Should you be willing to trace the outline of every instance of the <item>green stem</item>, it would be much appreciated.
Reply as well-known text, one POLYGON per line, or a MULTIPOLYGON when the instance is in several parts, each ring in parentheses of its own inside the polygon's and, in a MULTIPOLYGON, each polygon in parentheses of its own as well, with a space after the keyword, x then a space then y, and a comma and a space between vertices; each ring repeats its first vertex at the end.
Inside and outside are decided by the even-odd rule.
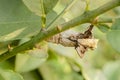
POLYGON ((42 13, 41 14, 41 20, 42 28, 45 28, 46 24, 45 26, 46 22, 46 14, 44 8, 44 4, 43 0, 40 0, 40 5, 41 3, 40 9, 42 13))
POLYGON ((86 0, 85 3, 86 1, 86 5, 85 12, 89 11, 89 6, 90 0, 86 0))
POLYGON ((109 2, 94 10, 87 12, 82 15, 77 17, 78 18, 75 18, 70 21, 60 25, 58 26, 61 27, 60 30, 60 32, 57 27, 55 27, 47 30, 49 31, 45 32, 47 31, 42 31, 40 32, 34 37, 29 41, 21 45, 16 47, 11 51, 10 52, 8 51, 0 55, 0 61, 3 61, 11 57, 16 55, 18 53, 22 51, 24 51, 33 47, 34 45, 35 44, 42 41, 42 40, 46 40, 45 39, 50 37, 56 34, 66 30, 70 28, 72 28, 78 25, 85 23, 91 22, 94 18, 107 11, 115 7, 120 6, 120 0, 113 0, 109 2))

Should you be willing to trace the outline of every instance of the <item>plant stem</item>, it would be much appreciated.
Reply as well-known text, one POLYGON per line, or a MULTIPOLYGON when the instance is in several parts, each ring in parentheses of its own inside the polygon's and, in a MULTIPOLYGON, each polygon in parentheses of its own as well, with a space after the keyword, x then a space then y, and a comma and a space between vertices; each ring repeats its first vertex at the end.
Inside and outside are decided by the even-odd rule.
POLYGON ((42 31, 42 30, 34 37, 29 41, 21 45, 16 47, 11 51, 10 52, 8 51, 0 55, 0 61, 3 61, 11 57, 16 55, 18 53, 22 51, 24 51, 31 48, 37 43, 43 41, 41 40, 45 40, 45 39, 50 37, 56 34, 66 30, 74 27, 81 24, 85 23, 92 22, 93 19, 94 21, 94 18, 98 16, 103 13, 104 13, 109 10, 115 7, 120 6, 120 0, 113 0, 109 2, 96 9, 85 13, 80 16, 77 16, 79 17, 73 19, 70 21, 63 24, 60 24, 59 26, 49 29, 46 31, 42 31), (59 27, 59 31, 58 29, 59 27))
POLYGON ((43 1, 45 0, 40 0, 40 5, 41 3, 40 9, 42 13, 41 14, 41 20, 42 28, 45 28, 46 24, 46 14, 44 8, 44 2, 43 1))
POLYGON ((89 6, 90 0, 85 0, 86 4, 86 8, 85 9, 86 12, 89 11, 89 6))

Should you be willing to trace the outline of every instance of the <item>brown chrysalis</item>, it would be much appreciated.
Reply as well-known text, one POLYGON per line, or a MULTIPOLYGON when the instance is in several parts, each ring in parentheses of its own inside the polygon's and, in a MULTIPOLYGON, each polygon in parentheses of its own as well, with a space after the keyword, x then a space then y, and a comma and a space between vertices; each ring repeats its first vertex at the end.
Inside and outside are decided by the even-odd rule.
POLYGON ((75 47, 75 49, 80 57, 82 58, 83 57, 85 52, 89 49, 93 49, 92 50, 97 47, 97 45, 98 39, 94 39, 91 30, 92 32, 93 26, 92 24, 91 24, 88 29, 88 31, 87 29, 84 33, 80 33, 69 30, 58 34, 48 39, 47 41, 52 42, 58 44, 60 44, 66 47, 75 47))
POLYGON ((83 33, 81 33, 79 34, 77 39, 76 42, 75 48, 78 54, 81 58, 83 57, 85 52, 86 52, 88 48, 93 49, 97 47, 97 44, 98 40, 96 39, 92 39, 93 35, 92 37, 92 31, 91 33, 93 26, 94 25, 90 25, 89 29, 87 30, 83 33))

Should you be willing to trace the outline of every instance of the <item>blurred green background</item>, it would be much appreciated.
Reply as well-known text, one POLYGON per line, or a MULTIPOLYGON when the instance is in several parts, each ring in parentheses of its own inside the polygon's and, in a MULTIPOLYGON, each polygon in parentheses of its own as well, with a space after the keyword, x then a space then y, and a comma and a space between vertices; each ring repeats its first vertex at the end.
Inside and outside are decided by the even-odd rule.
MULTIPOLYGON (((113 24, 111 23, 105 23, 109 28, 105 26, 95 26, 93 30, 93 34, 95 38, 99 39, 98 45, 97 49, 93 50, 88 50, 85 54, 85 56, 81 59, 73 47, 65 47, 59 44, 47 43, 49 42, 44 41, 38 44, 40 48, 34 48, 18 54, 16 56, 9 59, 0 63, 0 80, 120 80, 120 38, 119 33, 120 33, 119 29, 120 21, 119 15, 120 17, 120 7, 118 7, 105 13, 99 16, 101 18, 118 18, 113 24)), ((1 54, 7 50, 7 45, 12 43, 16 40, 20 41, 18 45, 19 45, 31 39, 30 38, 30 37, 35 35, 39 32, 41 23, 39 22, 43 21, 39 18, 42 14, 39 8, 39 0, 0 0, 0 54, 1 54)), ((89 10, 92 10, 97 8, 111 0, 73 0, 72 4, 68 10, 66 8, 66 11, 60 15, 67 5, 69 5, 72 0, 45 0, 45 4, 46 26, 53 26, 69 21, 74 18, 84 13, 86 6, 86 1, 88 1, 89 6, 89 10), (55 21, 56 17, 60 17, 59 18, 55 21), (56 22, 51 22, 54 21, 56 22)), ((84 32, 87 28, 91 24, 87 23, 81 25, 74 28, 71 29, 78 32, 84 32)))

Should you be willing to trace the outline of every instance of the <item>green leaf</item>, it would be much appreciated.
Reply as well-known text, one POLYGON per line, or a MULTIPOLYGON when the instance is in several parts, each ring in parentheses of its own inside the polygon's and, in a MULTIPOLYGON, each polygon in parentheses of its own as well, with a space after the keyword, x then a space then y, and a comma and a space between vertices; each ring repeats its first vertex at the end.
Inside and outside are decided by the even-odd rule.
POLYGON ((41 74, 45 80, 83 80, 83 77, 76 72, 72 70, 68 63, 67 62, 65 58, 59 58, 59 60, 53 59, 48 61, 44 64, 40 66, 39 70, 41 74))
POLYGON ((24 80, 23 77, 19 74, 11 70, 8 70, 0 69, 0 80, 24 80))
POLYGON ((106 24, 98 24, 97 26, 101 32, 106 33, 109 31, 110 27, 106 24))
POLYGON ((47 55, 48 49, 47 42, 43 41, 38 44, 36 44, 36 48, 34 48, 34 49, 29 51, 28 54, 33 57, 40 58, 44 58, 48 57, 48 53, 47 55))
MULTIPOLYGON (((85 5, 85 0, 81 1, 83 0, 73 0, 73 2, 69 9, 69 11, 68 9, 63 17, 65 19, 70 20, 74 18, 79 16, 80 15, 84 13, 86 4, 85 5)), ((66 1, 68 0, 63 0, 66 1)), ((69 0, 69 1, 70 1, 71 0, 69 0)))
POLYGON ((41 78, 40 73, 39 75, 37 68, 36 70, 30 71, 31 72, 21 73, 21 74, 25 80, 44 80, 42 79, 41 78))
POLYGON ((25 52, 22 52, 25 54, 19 54, 16 56, 15 69, 17 72, 27 72, 37 68, 38 67, 47 60, 48 56, 47 51, 47 46, 45 42, 42 42, 36 45, 36 47, 38 47, 32 50, 29 50, 25 52))
POLYGON ((74 57, 78 56, 74 48, 72 47, 65 47, 61 45, 57 45, 50 43, 49 44, 49 49, 53 50, 54 52, 60 55, 70 58, 76 58, 74 57))
POLYGON ((109 31, 107 34, 107 38, 109 42, 112 46, 113 48, 119 52, 120 52, 120 30, 111 30, 113 31, 109 31))
POLYGON ((44 4, 45 12, 46 14, 52 10, 59 0, 44 0, 44 4))
POLYGON ((116 7, 116 8, 112 10, 118 15, 120 15, 120 7, 116 7))
MULTIPOLYGON (((4 62, 0 62, 0 68, 5 69, 14 69, 14 68, 13 64, 8 61, 2 61, 4 62)), ((1 80, 1 79, 0 78, 0 80, 1 80)))
POLYGON ((63 15, 67 12, 66 9, 68 8, 72 1, 70 0, 60 0, 54 8, 54 9, 47 14, 46 21, 46 25, 47 29, 48 27, 52 28, 57 25, 62 23, 66 21, 63 19, 63 15))
POLYGON ((120 61, 113 61, 115 62, 110 62, 106 64, 103 68, 104 73, 107 79, 108 80, 120 80, 120 61))
POLYGON ((47 58, 47 54, 45 53, 41 53, 40 50, 38 54, 38 50, 34 52, 33 54, 36 52, 37 52, 38 55, 39 53, 38 57, 34 57, 28 54, 18 54, 16 57, 16 61, 15 65, 16 63, 15 67, 15 71, 20 72, 27 72, 37 68, 38 67, 43 63, 45 62, 47 58))
POLYGON ((47 14, 46 21, 46 26, 48 26, 51 22, 52 24, 52 20, 54 23, 54 19, 58 16, 56 12, 52 10, 51 12, 47 14))
POLYGON ((120 18, 117 18, 113 24, 111 29, 114 30, 120 30, 120 18))
POLYGON ((10 42, 0 42, 0 54, 8 50, 8 44, 10 44, 10 42))
POLYGON ((42 0, 33 0, 35 1, 31 0, 23 0, 23 1, 28 8, 33 12, 38 15, 41 16, 42 20, 42 26, 47 26, 48 27, 52 25, 53 26, 57 24, 55 23, 59 23, 59 24, 65 20, 61 19, 63 20, 59 20, 56 22, 54 22, 55 20, 64 9, 66 5, 71 1, 67 0, 65 1, 51 0, 43 0, 43 1, 43 4, 39 2, 42 1, 42 0), (42 4, 44 8, 42 9, 41 10, 41 6, 42 4), (56 4, 57 2, 57 6, 56 4), (53 24, 54 23, 56 24, 53 24))
POLYGON ((0 42, 10 40, 20 39, 25 37, 29 37, 35 35, 40 29, 40 18, 41 17, 37 16, 27 9, 27 7, 23 4, 21 0, 0 0, 0 42))
POLYGON ((40 16, 42 16, 43 12, 42 13, 43 9, 45 13, 46 14, 52 10, 56 4, 58 0, 43 0, 43 4, 42 2, 41 4, 42 0, 23 0, 23 1, 25 4, 31 11, 40 16), (43 7, 40 6, 43 5, 43 7))
MULTIPOLYGON (((40 17, 36 15, 30 11, 29 10, 24 4, 21 0, 0 0, 0 18, 1 16, 0 21, 0 42, 11 40, 14 40, 23 38, 30 37, 36 34, 40 31, 41 25, 41 21, 40 17), (10 3, 12 4, 9 4, 10 3)), ((47 19, 47 25, 54 20, 57 16, 56 12, 54 11, 51 12, 51 10, 49 14, 48 12, 47 19)), ((60 7, 59 4, 58 7, 60 7)))
POLYGON ((119 18, 117 19, 116 19, 112 26, 111 31, 110 30, 107 34, 107 38, 109 42, 112 46, 113 48, 119 52, 120 52, 120 18, 119 18))

